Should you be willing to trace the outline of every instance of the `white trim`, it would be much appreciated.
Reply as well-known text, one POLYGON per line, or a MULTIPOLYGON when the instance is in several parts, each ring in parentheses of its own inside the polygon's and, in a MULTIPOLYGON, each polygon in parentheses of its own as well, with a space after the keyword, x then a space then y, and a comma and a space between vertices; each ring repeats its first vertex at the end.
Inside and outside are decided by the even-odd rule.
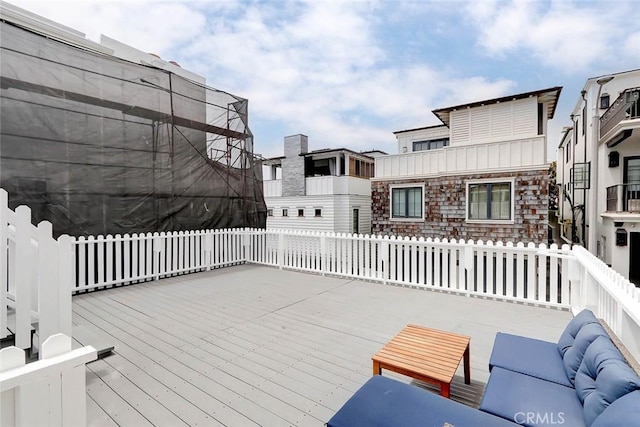
POLYGON ((425 205, 426 201, 425 188, 425 182, 416 182, 418 183, 413 183, 393 184, 389 185, 389 198, 388 202, 389 210, 389 220, 393 222, 424 222, 425 218, 425 205), (421 217, 413 218, 393 218, 393 208, 392 204, 393 198, 393 190, 397 188, 421 188, 422 192, 421 217))
POLYGON ((515 177, 506 177, 504 178, 487 178, 466 180, 465 185, 466 189, 465 196, 466 194, 465 203, 465 222, 471 224, 515 224, 515 202, 514 198, 515 192, 515 177), (470 198, 469 195, 469 186, 472 184, 481 184, 484 183, 498 184, 503 183, 510 183, 510 220, 500 219, 469 219, 468 215, 470 198))
MULTIPOLYGON (((401 175, 390 177, 373 177, 369 180, 377 182, 417 179, 428 179, 445 177, 483 174, 511 173, 535 171, 547 171, 550 166, 550 162, 546 164, 508 168, 502 168, 467 170, 458 172, 436 173, 429 174, 401 175)), ((423 152, 408 153, 408 154, 423 153, 423 152)))

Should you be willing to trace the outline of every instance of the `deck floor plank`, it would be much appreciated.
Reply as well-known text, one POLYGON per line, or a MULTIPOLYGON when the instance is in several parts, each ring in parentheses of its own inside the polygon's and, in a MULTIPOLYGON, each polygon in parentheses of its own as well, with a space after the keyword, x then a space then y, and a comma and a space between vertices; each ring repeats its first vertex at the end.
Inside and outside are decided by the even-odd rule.
MULTIPOLYGON (((87 366, 88 424, 92 426, 185 425, 215 425, 322 426, 371 374, 371 357, 406 325, 411 323, 471 336, 471 385, 464 384, 460 367, 451 385, 452 399, 477 407, 488 373, 488 360, 496 331, 502 331, 555 341, 572 315, 565 311, 532 306, 334 277, 327 277, 253 265, 231 267, 74 296, 74 322, 105 335, 115 346, 114 354, 87 366)), ((392 377, 438 393, 433 387, 394 373, 383 373, 392 377)))

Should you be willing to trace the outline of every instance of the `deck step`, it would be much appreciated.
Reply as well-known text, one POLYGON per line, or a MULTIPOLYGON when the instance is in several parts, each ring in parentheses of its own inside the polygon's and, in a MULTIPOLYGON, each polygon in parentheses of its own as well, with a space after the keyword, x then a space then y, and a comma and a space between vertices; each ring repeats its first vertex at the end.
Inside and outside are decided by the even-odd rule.
POLYGON ((97 351, 97 357, 102 358, 107 356, 114 350, 114 346, 108 338, 102 334, 90 329, 83 325, 73 325, 73 339, 78 343, 80 347, 90 345, 94 347, 97 351))

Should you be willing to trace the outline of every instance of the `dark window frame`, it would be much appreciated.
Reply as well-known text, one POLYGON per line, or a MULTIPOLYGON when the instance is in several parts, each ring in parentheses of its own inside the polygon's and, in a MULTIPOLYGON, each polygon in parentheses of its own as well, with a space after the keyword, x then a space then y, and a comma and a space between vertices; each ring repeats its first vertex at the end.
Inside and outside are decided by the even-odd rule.
POLYGON ((390 210, 391 218, 396 219, 422 219, 424 215, 424 188, 421 186, 412 186, 410 187, 399 187, 391 188, 390 197, 390 210), (409 200, 410 190, 415 190, 417 189, 420 193, 420 211, 419 215, 410 215, 409 200), (398 215, 395 214, 394 205, 394 192, 400 192, 405 194, 403 195, 404 201, 404 214, 398 215))
POLYGON ((474 221, 513 221, 513 209, 514 205, 513 194, 513 182, 509 181, 494 181, 490 182, 472 182, 468 184, 467 199, 467 219, 474 221), (509 186, 508 190, 509 198, 509 209, 508 218, 492 218, 492 187, 495 185, 505 185, 505 184, 509 186), (472 189, 477 186, 486 186, 486 218, 473 218, 471 212, 471 197, 472 189))

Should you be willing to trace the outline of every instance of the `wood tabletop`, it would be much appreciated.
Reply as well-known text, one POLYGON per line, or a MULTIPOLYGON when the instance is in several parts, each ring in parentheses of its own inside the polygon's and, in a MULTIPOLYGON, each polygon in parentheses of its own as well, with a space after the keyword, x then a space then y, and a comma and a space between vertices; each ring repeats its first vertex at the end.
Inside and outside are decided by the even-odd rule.
POLYGON ((372 358, 374 365, 378 363, 380 368, 384 368, 419 379, 434 380, 440 383, 450 383, 465 353, 468 349, 471 337, 410 324, 401 331, 393 338, 377 353, 372 358))

